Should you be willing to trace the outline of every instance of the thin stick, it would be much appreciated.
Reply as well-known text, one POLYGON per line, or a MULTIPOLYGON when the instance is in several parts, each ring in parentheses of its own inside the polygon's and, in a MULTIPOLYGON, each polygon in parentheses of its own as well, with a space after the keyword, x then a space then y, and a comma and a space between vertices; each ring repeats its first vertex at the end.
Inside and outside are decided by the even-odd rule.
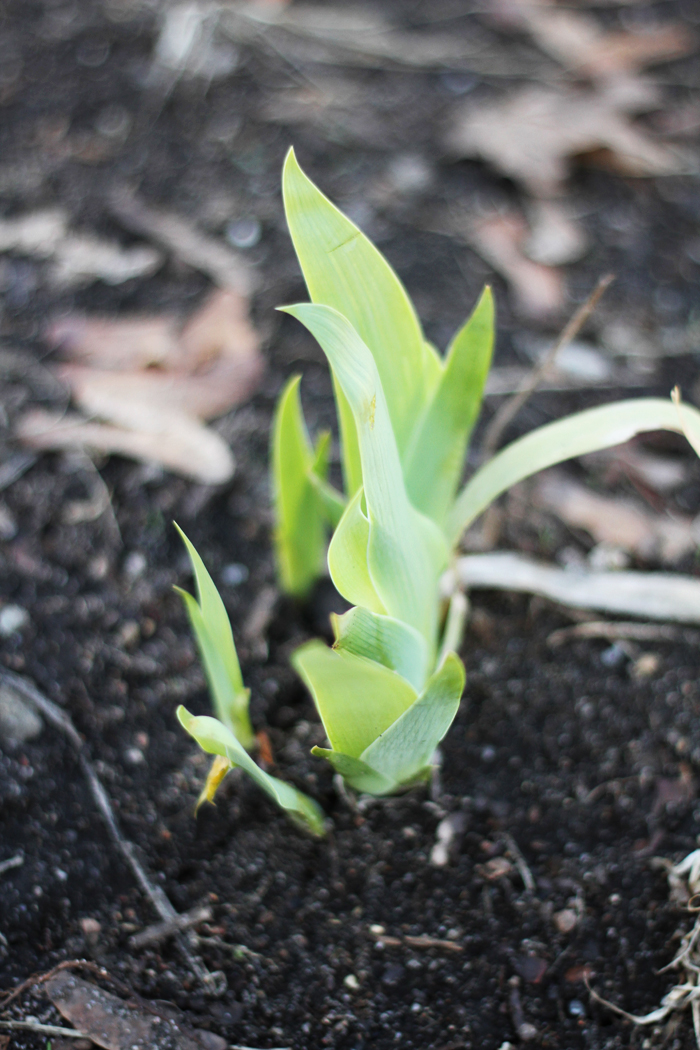
POLYGON ((21 866, 24 862, 24 854, 20 852, 4 861, 0 862, 0 876, 8 871, 21 866))
POLYGON ((80 1039, 85 1039, 85 1033, 77 1030, 33 1021, 10 1020, 8 1021, 0 1021, 0 1030, 26 1030, 49 1036, 63 1036, 69 1038, 80 1039))
MULTIPOLYGON (((140 886, 162 920, 171 923, 178 920, 178 914, 162 888, 153 883, 138 859, 133 843, 124 838, 118 826, 111 802, 88 757, 86 746, 66 712, 40 693, 31 681, 10 671, 0 670, 0 680, 24 697, 40 711, 48 721, 63 732, 75 747, 79 762, 110 835, 127 862, 140 886)), ((187 935, 180 933, 175 935, 176 944, 191 971, 211 994, 220 995, 225 989, 225 977, 222 972, 210 973, 193 949, 196 945, 196 934, 192 931, 187 935)))
POLYGON ((561 350, 572 342, 585 322, 597 305, 602 296, 614 279, 614 275, 608 274, 599 279, 595 287, 585 302, 578 307, 546 355, 524 381, 519 391, 511 398, 502 404, 490 422, 485 434, 483 445, 484 461, 488 460, 495 453, 505 429, 526 403, 546 375, 561 350))
POLYGON ((558 629, 547 636, 547 644, 552 647, 556 647, 572 639, 589 639, 655 641, 680 641, 697 645, 700 641, 700 633, 671 625, 627 622, 621 621, 589 621, 572 626, 558 629))
POLYGON ((504 834, 503 839, 520 875, 522 881, 526 890, 531 893, 536 892, 536 881, 516 842, 510 834, 504 834))
POLYGON ((179 914, 173 919, 149 926, 140 932, 133 935, 129 938, 129 946, 133 949, 139 949, 151 944, 157 943, 173 936, 177 933, 197 925, 202 922, 209 921, 212 917, 212 912, 210 908, 205 906, 199 906, 183 914, 179 914))

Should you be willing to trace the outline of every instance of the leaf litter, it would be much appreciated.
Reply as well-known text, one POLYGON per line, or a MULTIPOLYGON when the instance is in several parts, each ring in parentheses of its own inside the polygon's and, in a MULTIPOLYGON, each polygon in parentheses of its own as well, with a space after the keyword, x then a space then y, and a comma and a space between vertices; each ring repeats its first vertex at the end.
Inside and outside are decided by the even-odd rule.
POLYGON ((72 315, 54 321, 45 334, 48 342, 61 350, 66 361, 53 367, 56 375, 68 388, 82 415, 33 409, 18 418, 17 437, 34 449, 78 448, 118 454, 155 463, 207 485, 226 482, 236 468, 231 450, 221 436, 203 424, 249 399, 259 382, 263 366, 258 336, 249 319, 247 299, 235 290, 218 289, 182 327, 174 317, 137 316, 117 319, 72 315))
POLYGON ((45 986, 49 999, 64 1017, 95 1044, 105 1050, 225 1050, 226 1040, 210 1032, 192 1029, 181 1018, 175 1008, 163 1003, 153 1003, 137 999, 126 1001, 64 970, 46 982, 45 986))
MULTIPOLYGON (((469 224, 471 245, 512 284, 521 313, 537 318, 542 272, 526 268, 523 260, 530 260, 551 270, 550 283, 557 268, 581 257, 588 248, 585 235, 567 199, 567 182, 574 160, 584 156, 625 176, 650 177, 695 173, 698 169, 698 154, 636 124, 635 117, 662 109, 664 100, 659 83, 641 74, 644 68, 686 56, 697 48, 697 38, 685 24, 669 23, 641 31, 606 31, 588 13, 564 9, 546 0, 498 0, 487 11, 487 18, 503 29, 527 34, 542 51, 561 66, 559 76, 522 84, 499 97, 467 102, 454 113, 443 142, 450 156, 480 159, 511 179, 525 192, 529 231, 512 238, 512 250, 505 258, 500 247, 503 237, 500 213, 483 214, 469 224)), ((545 299, 539 307, 539 317, 544 321, 553 309, 545 299)))

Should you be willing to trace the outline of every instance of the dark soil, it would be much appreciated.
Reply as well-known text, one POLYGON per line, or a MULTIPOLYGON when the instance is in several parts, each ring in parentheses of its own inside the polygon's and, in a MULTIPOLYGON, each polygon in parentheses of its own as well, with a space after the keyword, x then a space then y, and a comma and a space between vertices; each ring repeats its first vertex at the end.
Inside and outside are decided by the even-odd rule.
MULTIPOLYGON (((691 644, 655 643, 658 668, 642 678, 623 649, 590 640, 551 649, 546 637, 568 617, 538 601, 480 595, 464 647, 469 679, 463 707, 446 740, 437 802, 421 790, 356 811, 336 793, 328 767, 308 754, 323 735, 310 700, 288 665, 289 654, 304 638, 327 631, 327 613, 340 602, 326 581, 303 609, 277 597, 269 621, 254 629, 264 589, 274 586, 266 467, 269 424, 276 394, 291 371, 303 369, 305 406, 311 429, 333 422, 329 379, 319 351, 302 331, 271 308, 305 294, 282 221, 277 180, 289 141, 325 190, 357 214, 394 154, 409 147, 435 164, 430 191, 366 209, 362 220, 405 278, 433 339, 443 346, 490 273, 465 246, 422 230, 432 201, 516 193, 481 166, 440 160, 436 132, 463 83, 434 73, 345 71, 377 96, 366 133, 268 124, 260 116, 262 104, 302 75, 266 52, 242 49, 236 73, 224 81, 181 80, 166 96, 145 83, 158 24, 156 5, 7 1, 2 10, 7 76, 2 86, 0 189, 5 215, 60 203, 78 227, 129 243, 104 204, 111 187, 127 180, 149 201, 189 216, 218 234, 239 215, 257 217, 263 237, 247 254, 265 278, 253 312, 267 339, 269 369, 253 402, 216 424, 233 446, 239 468, 231 485, 211 490, 117 458, 98 465, 111 493, 114 516, 70 525, 65 509, 91 495, 94 474, 70 456, 43 456, 2 492, 2 512, 12 523, 0 554, 0 599, 28 610, 29 625, 2 643, 3 666, 28 676, 71 716, 86 742, 126 834, 178 910, 209 902, 215 918, 199 932, 222 941, 201 946, 207 967, 226 971, 228 991, 220 1000, 206 997, 170 943, 134 954, 128 935, 157 919, 105 831, 69 742, 48 727, 33 742, 0 752, 0 862, 22 850, 24 865, 0 875, 0 985, 6 989, 66 958, 93 957, 142 996, 175 1002, 194 1023, 247 1046, 384 1050, 389 1047, 498 1049, 525 1023, 536 1028, 535 1045, 570 1050, 628 1046, 637 1039, 632 1029, 590 999, 583 980, 633 1013, 655 1008, 674 978, 662 973, 690 919, 670 903, 664 874, 649 862, 658 854, 678 860, 694 847, 698 824, 693 778, 700 767, 698 652, 691 644), (246 779, 229 776, 214 807, 192 812, 207 764, 173 718, 179 701, 199 713, 210 707, 175 583, 189 587, 188 565, 171 519, 188 531, 222 589, 237 639, 256 726, 268 730, 279 773, 319 799, 334 823, 330 836, 318 843, 299 834, 246 779), (125 109, 132 131, 105 156, 78 150, 107 105, 125 109), (438 823, 449 812, 464 815, 449 866, 429 864, 438 823), (496 858, 514 859, 514 843, 537 884, 529 894, 515 865, 495 879, 496 858), (374 925, 391 938, 421 935, 452 943, 456 949, 385 944, 374 925), (579 914, 572 931, 561 934, 554 916, 567 907, 579 914), (225 568, 244 565, 248 577, 234 586, 225 568), (86 917, 100 922, 98 940, 83 931, 86 917)), ((699 267, 685 248, 699 233, 697 182, 690 178, 636 184, 584 169, 573 184, 596 248, 568 274, 575 299, 588 293, 600 271, 613 267, 620 277, 599 318, 629 318, 655 337, 697 310, 699 267), (623 211, 636 237, 622 244, 618 225, 623 211)), ((113 288, 97 283, 71 294, 51 289, 42 263, 5 255, 1 260, 4 346, 22 350, 23 367, 3 365, 3 458, 16 462, 11 423, 20 407, 57 399, 43 369, 42 327, 56 310, 192 310, 207 292, 207 280, 172 261, 150 279, 113 288)), ((506 543, 552 555, 565 543, 585 551, 585 537, 512 525, 506 543)), ((523 429, 601 398, 539 395, 517 421, 523 429)), ((518 325, 499 279, 499 363, 516 361, 518 325)), ((649 390, 664 394, 675 380, 694 381, 696 361, 667 358, 650 377, 649 390)), ((443 4, 445 24, 467 34, 470 5, 443 4)), ((700 472, 676 499, 686 513, 700 510, 700 472)), ((431 4, 384 4, 387 10, 418 25, 431 4)), ((58 1017, 40 995, 15 1010, 55 1022, 58 1017)), ((689 1019, 667 1037, 678 1050, 694 1045, 689 1019)), ((692 97, 698 66, 685 62, 680 93, 692 97)), ((13 1048, 44 1046, 38 1037, 12 1035, 13 1048)), ((662 5, 692 19, 694 6, 662 5)))

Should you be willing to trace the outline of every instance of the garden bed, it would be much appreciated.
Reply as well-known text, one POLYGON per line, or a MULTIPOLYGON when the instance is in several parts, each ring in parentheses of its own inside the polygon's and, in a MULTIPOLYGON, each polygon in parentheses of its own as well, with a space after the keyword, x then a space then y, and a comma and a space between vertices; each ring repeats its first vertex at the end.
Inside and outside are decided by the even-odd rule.
MULTIPOLYGON (((443 75, 398 71, 353 73, 394 108, 393 140, 364 147, 315 128, 273 125, 260 118, 261 104, 282 76, 278 62, 244 49, 237 75, 223 82, 181 81, 155 103, 144 78, 156 34, 153 10, 145 3, 116 18, 110 5, 84 4, 72 24, 55 4, 8 4, 7 31, 24 61, 21 83, 4 101, 2 183, 7 213, 60 203, 79 226, 128 242, 105 203, 115 183, 138 183, 141 195, 221 234, 230 218, 253 215, 263 231, 248 257, 263 279, 252 313, 266 342, 267 371, 254 399, 215 425, 237 456, 236 474, 228 485, 207 488, 116 457, 97 464, 110 494, 110 509, 93 520, 75 520, 94 495, 94 470, 69 455, 42 455, 0 493, 5 534, 0 563, 0 600, 27 612, 25 625, 2 641, 2 667, 26 677, 70 715, 114 804, 121 830, 179 913, 206 904, 212 917, 199 927, 199 953, 208 970, 226 973, 227 991, 209 996, 170 940, 135 950, 128 938, 158 919, 107 832, 71 743, 46 722, 37 737, 0 749, 0 984, 4 991, 66 959, 91 958, 143 998, 173 1002, 193 1024, 244 1046, 386 1050, 390 1047, 497 1048, 523 1040, 562 1050, 630 1045, 633 1030, 591 999, 585 983, 634 1014, 655 1007, 674 980, 661 973, 691 920, 672 902, 657 855, 678 860, 695 846, 700 732, 697 646, 693 639, 650 643, 652 658, 609 642, 579 639, 554 648, 547 639, 570 618, 541 600, 483 593, 475 598, 464 647, 468 683, 462 708, 442 747, 443 763, 436 788, 360 805, 338 793, 328 767, 308 753, 324 737, 311 701, 288 663, 298 643, 328 631, 328 613, 343 603, 324 580, 304 607, 278 596, 271 555, 267 460, 269 426, 276 396, 291 372, 304 371, 304 405, 311 428, 333 424, 332 389, 320 351, 292 320, 273 314, 273 306, 305 296, 282 219, 278 170, 290 140, 324 189, 360 214, 367 189, 382 179, 398 142, 412 134, 412 150, 430 154, 453 89, 443 75), (231 615, 256 729, 267 731, 277 773, 320 800, 333 825, 327 838, 316 842, 298 832, 246 778, 229 775, 214 806, 192 813, 208 764, 173 716, 181 701, 197 714, 210 710, 202 673, 175 584, 190 587, 187 559, 170 522, 176 519, 201 551, 231 615), (133 132, 107 156, 79 154, 75 143, 107 106, 119 104, 131 119, 133 132), (431 862, 438 826, 450 817, 454 833, 446 865, 431 862), (220 129, 237 121, 234 149, 220 129), (2 871, 2 862, 21 853, 19 866, 2 871)), ((683 253, 696 182, 678 177, 659 187, 583 172, 574 192, 600 209, 586 218, 595 249, 569 272, 579 300, 612 264, 620 277, 602 316, 645 325, 651 340, 687 314, 697 295, 698 270, 683 253), (626 209, 642 232, 647 260, 607 236, 607 217, 626 209)), ((25 405, 61 402, 43 369, 45 321, 57 312, 192 311, 210 290, 205 278, 172 260, 149 279, 61 291, 51 284, 40 261, 4 256, 3 346, 3 460, 21 463, 12 423, 25 405)), ((467 248, 430 231, 430 199, 395 197, 363 216, 403 278, 441 348, 470 307, 489 271, 467 248)), ((449 202, 480 192, 511 195, 513 190, 474 162, 436 166, 433 196, 449 202)), ((502 536, 504 545, 551 557, 567 544, 586 554, 584 535, 515 520, 502 536)), ((521 429, 627 391, 539 394, 517 420, 521 429)), ((522 329, 497 278, 500 319, 497 364, 522 364, 517 338, 522 329)), ((674 381, 694 382, 695 360, 686 355, 658 361, 646 389, 665 395, 674 381)), ((13 1006, 11 1015, 60 1020, 39 991, 13 1006)), ((699 468, 667 507, 695 514, 700 506, 699 468)), ((668 1037, 679 1050, 694 1045, 689 1018, 668 1037)), ((39 1035, 13 1033, 12 1048, 45 1046, 39 1035)))

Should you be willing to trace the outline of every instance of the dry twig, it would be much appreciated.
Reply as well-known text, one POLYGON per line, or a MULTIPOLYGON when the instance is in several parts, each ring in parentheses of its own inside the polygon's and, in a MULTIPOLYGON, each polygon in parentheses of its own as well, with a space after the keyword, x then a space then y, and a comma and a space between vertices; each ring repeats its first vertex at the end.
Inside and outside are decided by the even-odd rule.
MULTIPOLYGON (((29 680, 10 671, 0 670, 0 682, 4 681, 40 711, 48 721, 66 735, 76 751, 82 769, 110 835, 127 862, 141 888, 163 921, 170 922, 177 921, 178 915, 163 889, 153 883, 137 856, 134 844, 124 838, 118 826, 111 802, 88 757, 86 745, 78 733, 70 717, 59 707, 43 695, 29 680)), ((196 953, 196 936, 191 930, 188 935, 176 934, 176 943, 181 954, 192 972, 210 994, 221 995, 226 988, 226 979, 221 971, 210 973, 196 953)))
POLYGON ((559 352, 572 342, 614 279, 614 275, 608 274, 599 279, 595 287, 585 302, 578 307, 548 352, 533 370, 520 389, 511 399, 502 404, 490 422, 485 435, 483 444, 484 460, 489 459, 495 453, 505 429, 533 394, 554 363, 559 352))

